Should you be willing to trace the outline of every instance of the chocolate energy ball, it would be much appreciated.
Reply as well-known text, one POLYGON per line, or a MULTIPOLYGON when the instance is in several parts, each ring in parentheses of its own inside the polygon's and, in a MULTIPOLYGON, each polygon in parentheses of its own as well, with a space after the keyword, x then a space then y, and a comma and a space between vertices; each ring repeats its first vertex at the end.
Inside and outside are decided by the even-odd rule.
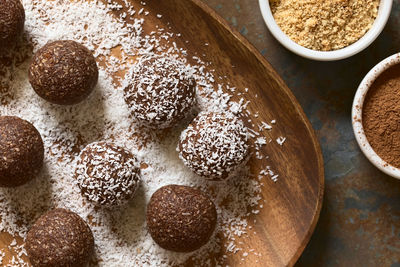
POLYGON ((19 39, 23 32, 25 19, 25 13, 24 8, 20 0, 0 0, 0 55, 5 53, 8 49, 13 48, 19 39))
POLYGON ((229 112, 201 112, 181 134, 178 146, 179 155, 185 165, 197 174, 206 178, 216 180, 227 178, 232 171, 236 170, 241 164, 245 162, 248 157, 249 146, 248 141, 248 131, 242 120, 235 115, 229 112))
POLYGON ((57 41, 47 44, 36 52, 31 63, 29 71, 29 80, 33 88, 38 95, 44 99, 52 103, 62 105, 69 105, 76 104, 82 101, 90 95, 97 83, 98 79, 98 68, 93 54, 84 46, 74 41, 67 40, 65 41, 57 41))
POLYGON ((147 208, 147 226, 150 233, 155 242, 160 246, 165 249, 177 252, 190 252, 200 248, 208 242, 214 231, 217 221, 217 215, 215 206, 208 196, 202 192, 192 187, 176 185, 168 185, 157 190, 152 196, 147 208))
POLYGON ((26 248, 31 264, 36 267, 81 267, 87 265, 94 248, 94 240, 92 232, 88 225, 80 216, 73 212, 65 209, 55 209, 46 213, 39 218, 28 232, 26 240, 26 248))
POLYGON ((26 183, 35 177, 39 172, 43 164, 44 154, 44 145, 40 134, 34 126, 30 123, 17 117, 9 116, 0 116, 0 186, 7 187, 15 187, 26 183))
POLYGON ((187 66, 178 60, 168 57, 155 56, 149 57, 141 58, 132 71, 132 83, 124 89, 125 100, 135 121, 140 125, 150 128, 157 129, 162 129, 169 128, 173 126, 186 116, 186 115, 192 108, 195 103, 195 99, 196 83, 187 66))
POLYGON ((103 142, 97 142, 87 145, 81 152, 77 164, 76 175, 76 179, 82 193, 88 200, 93 202, 98 205, 105 206, 111 206, 122 205, 132 198, 140 183, 140 171, 139 164, 135 156, 125 149, 115 145, 103 142))

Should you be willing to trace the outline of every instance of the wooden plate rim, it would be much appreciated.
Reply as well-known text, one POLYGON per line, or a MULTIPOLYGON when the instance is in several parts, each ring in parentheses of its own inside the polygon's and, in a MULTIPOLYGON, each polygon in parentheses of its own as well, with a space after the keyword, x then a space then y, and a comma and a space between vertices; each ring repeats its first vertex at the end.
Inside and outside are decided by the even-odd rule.
POLYGON ((322 153, 320 145, 314 130, 304 111, 291 91, 286 84, 271 65, 251 43, 235 29, 229 25, 227 21, 224 19, 211 8, 200 0, 189 0, 195 5, 209 15, 227 30, 242 44, 253 54, 264 67, 266 69, 275 74, 277 81, 284 92, 293 104, 296 110, 300 115, 301 119, 305 125, 311 137, 317 157, 317 164, 319 175, 319 184, 318 202, 315 209, 314 216, 307 234, 296 252, 286 266, 293 266, 300 257, 309 241, 314 231, 318 221, 323 203, 324 189, 324 166, 322 153))

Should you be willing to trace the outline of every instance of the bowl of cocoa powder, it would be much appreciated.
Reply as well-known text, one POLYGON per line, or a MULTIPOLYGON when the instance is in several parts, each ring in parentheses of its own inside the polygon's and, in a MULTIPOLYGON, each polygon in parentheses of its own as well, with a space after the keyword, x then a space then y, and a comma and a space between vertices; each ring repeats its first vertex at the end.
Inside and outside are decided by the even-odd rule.
POLYGON ((356 139, 361 149, 370 162, 385 173, 400 180, 400 52, 384 60, 374 67, 366 76, 361 83, 356 93, 352 109, 352 123, 356 139))
POLYGON ((361 1, 347 0, 333 0, 329 1, 313 0, 259 0, 260 9, 265 22, 272 35, 285 47, 291 51, 303 57, 315 60, 324 61, 333 61, 347 58, 360 52, 366 48, 379 36, 386 24, 391 12, 393 0, 365 0, 361 1))

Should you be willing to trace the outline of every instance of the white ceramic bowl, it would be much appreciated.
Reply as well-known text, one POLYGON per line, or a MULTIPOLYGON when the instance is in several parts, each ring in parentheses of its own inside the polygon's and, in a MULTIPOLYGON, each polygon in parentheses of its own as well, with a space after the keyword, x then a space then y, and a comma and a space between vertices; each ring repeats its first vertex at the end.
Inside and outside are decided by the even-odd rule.
POLYGON ((269 0, 259 0, 259 3, 264 20, 268 28, 272 34, 281 44, 294 53, 306 58, 322 61, 333 61, 347 58, 360 52, 366 48, 379 36, 386 24, 391 11, 393 0, 381 0, 378 15, 371 29, 359 40, 351 45, 339 50, 331 51, 318 51, 309 49, 299 45, 293 41, 283 32, 275 21, 272 14, 269 3, 269 0))
POLYGON ((379 157, 372 148, 368 141, 366 136, 364 132, 362 121, 362 113, 364 101, 368 91, 370 87, 379 75, 389 68, 396 64, 400 64, 400 52, 382 61, 373 68, 365 77, 361 83, 356 93, 353 104, 352 111, 352 124, 356 139, 362 151, 372 164, 385 173, 395 178, 400 179, 400 169, 392 166, 379 157))

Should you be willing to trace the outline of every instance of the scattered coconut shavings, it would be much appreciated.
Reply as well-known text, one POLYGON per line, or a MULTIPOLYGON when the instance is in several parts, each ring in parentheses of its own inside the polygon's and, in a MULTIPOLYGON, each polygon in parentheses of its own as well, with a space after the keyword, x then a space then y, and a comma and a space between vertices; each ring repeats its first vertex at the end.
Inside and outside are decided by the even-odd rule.
POLYGON ((276 141, 281 147, 283 145, 286 140, 286 138, 284 137, 278 137, 276 140, 276 141))
POLYGON ((8 262, 5 261, 6 253, 3 249, 1 250, 0 251, 0 264, 1 266, 10 267, 17 267, 15 266, 22 267, 27 267, 32 266, 24 260, 27 256, 27 253, 24 247, 24 244, 20 245, 18 245, 16 240, 14 238, 8 246, 8 250, 13 252, 13 256, 11 258, 8 262))
POLYGON ((279 175, 275 175, 271 177, 271 180, 275 182, 279 181, 278 180, 279 175))
POLYGON ((260 132, 261 131, 265 129, 267 130, 271 130, 272 128, 272 126, 264 122, 263 121, 259 127, 260 132))
POLYGON ((271 166, 266 166, 266 168, 260 171, 258 178, 260 180, 265 176, 269 176, 273 182, 277 182, 278 180, 279 175, 274 172, 271 168, 271 166))
MULTIPOLYGON (((248 103, 243 98, 237 102, 232 101, 232 97, 239 89, 222 83, 226 77, 214 77, 211 63, 194 56, 196 65, 187 65, 187 52, 170 40, 179 36, 159 26, 149 34, 144 34, 143 27, 146 23, 145 15, 149 14, 144 1, 134 6, 127 0, 116 3, 110 0, 106 2, 77 0, 72 2, 61 0, 50 1, 32 0, 23 0, 26 13, 25 36, 26 41, 11 55, 5 58, 6 65, 0 66, 0 114, 20 116, 34 124, 41 134, 46 148, 44 167, 39 176, 27 184, 17 188, 0 188, 0 230, 24 238, 29 228, 41 214, 55 207, 66 208, 76 212, 90 224, 96 241, 95 255, 91 266, 167 266, 184 264, 190 257, 196 266, 222 266, 230 254, 238 252, 261 256, 261 253, 247 251, 239 238, 254 233, 249 228, 248 215, 262 211, 261 182, 245 167, 233 178, 217 183, 204 180, 186 168, 180 159, 176 150, 180 133, 187 125, 193 114, 173 131, 161 135, 138 128, 133 123, 123 96, 123 89, 132 82, 123 75, 135 67, 137 57, 168 56, 176 55, 192 74, 197 84, 197 111, 230 111, 234 113, 252 115, 246 110, 248 103), (169 184, 178 184, 194 186, 209 194, 217 208, 219 222, 214 235, 208 244, 197 251, 187 254, 168 252, 154 243, 146 229, 145 208, 152 194, 160 187, 169 184), (62 39, 76 40, 89 48, 100 62, 99 81, 94 93, 84 102, 74 106, 62 107, 47 103, 35 94, 28 81, 29 56, 48 42, 62 39), (97 209, 84 198, 74 180, 76 161, 80 151, 88 144, 97 141, 108 141, 125 148, 135 155, 141 164, 141 184, 134 198, 125 207, 109 210, 97 209), (113 9, 126 12, 119 16, 112 15, 113 9), (209 256, 215 253, 223 256, 212 261, 209 256), (111 51, 117 51, 118 56, 111 51)), ((4 262, 5 251, 0 251, 0 265, 5 266, 30 266, 23 259, 26 254, 24 246, 12 243, 11 247, 16 253, 9 262, 4 262)), ((261 160, 268 159, 264 147, 273 144, 261 135, 257 125, 251 128, 252 144, 261 160)), ((269 168, 264 175, 275 176, 269 168)))
POLYGON ((0 251, 0 264, 3 265, 3 260, 6 254, 5 253, 3 249, 1 250, 0 251))
POLYGON ((267 143, 266 138, 264 137, 258 137, 255 142, 256 145, 261 146, 266 145, 267 143))

